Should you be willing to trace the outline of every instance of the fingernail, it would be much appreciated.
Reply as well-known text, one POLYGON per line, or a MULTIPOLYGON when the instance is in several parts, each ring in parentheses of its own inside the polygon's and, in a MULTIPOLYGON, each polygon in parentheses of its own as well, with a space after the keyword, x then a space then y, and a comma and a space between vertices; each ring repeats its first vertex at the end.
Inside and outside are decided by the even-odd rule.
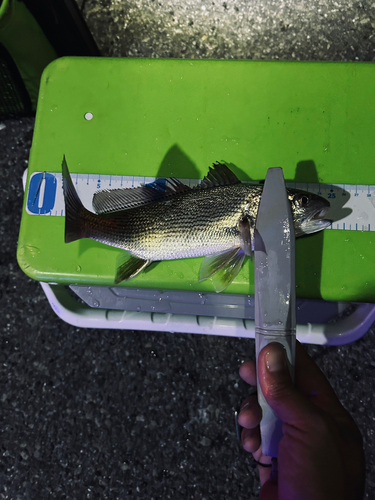
POLYGON ((247 402, 243 404, 240 410, 240 413, 242 413, 242 412, 250 407, 250 402, 247 402))
POLYGON ((272 373, 284 370, 286 367, 286 357, 285 348, 280 344, 276 344, 266 353, 265 358, 266 364, 268 371, 272 373))

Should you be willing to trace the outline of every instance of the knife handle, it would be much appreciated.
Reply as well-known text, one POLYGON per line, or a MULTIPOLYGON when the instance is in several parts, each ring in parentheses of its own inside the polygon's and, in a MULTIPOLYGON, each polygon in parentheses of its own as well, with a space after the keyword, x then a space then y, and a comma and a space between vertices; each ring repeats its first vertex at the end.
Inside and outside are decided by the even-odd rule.
MULTIPOLYGON (((282 430, 282 422, 266 401, 260 386, 258 375, 257 380, 258 402, 262 410, 262 418, 260 426, 262 449, 263 454, 273 457, 277 457, 279 443, 283 435, 282 430)), ((290 332, 286 333, 278 332, 266 332, 263 330, 255 332, 256 354, 256 359, 258 364, 258 358, 261 351, 265 346, 272 342, 276 342, 282 344, 286 351, 288 361, 288 365, 292 379, 294 380, 295 350, 296 337, 295 333, 290 332)))

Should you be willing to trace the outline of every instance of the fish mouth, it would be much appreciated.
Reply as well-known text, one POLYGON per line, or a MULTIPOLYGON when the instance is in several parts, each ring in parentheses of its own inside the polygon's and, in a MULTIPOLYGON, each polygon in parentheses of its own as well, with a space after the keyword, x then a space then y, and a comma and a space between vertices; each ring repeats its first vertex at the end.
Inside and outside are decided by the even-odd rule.
POLYGON ((325 217, 330 207, 324 207, 315 211, 311 217, 310 217, 309 221, 312 225, 311 229, 315 232, 315 231, 323 229, 330 226, 334 220, 330 219, 326 219, 325 217))
POLYGON ((296 236, 300 236, 304 234, 309 234, 317 232, 329 227, 334 222, 330 219, 324 219, 328 211, 329 207, 322 207, 324 208, 319 208, 301 222, 300 227, 296 231, 296 236))
POLYGON ((321 209, 319 209, 313 213, 312 217, 309 219, 314 220, 323 220, 325 216, 328 211, 329 207, 325 207, 321 209))

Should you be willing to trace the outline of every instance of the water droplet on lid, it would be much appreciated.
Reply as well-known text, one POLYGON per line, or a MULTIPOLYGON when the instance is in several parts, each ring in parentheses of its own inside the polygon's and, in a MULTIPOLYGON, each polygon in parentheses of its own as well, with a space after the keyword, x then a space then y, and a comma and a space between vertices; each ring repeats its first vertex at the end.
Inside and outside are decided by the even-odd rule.
POLYGON ((204 305, 206 301, 206 297, 204 293, 199 293, 200 303, 202 305, 204 305))
POLYGON ((98 308, 100 306, 100 302, 98 300, 94 300, 92 304, 93 307, 98 308))
POLYGON ((84 118, 88 121, 92 120, 93 118, 93 114, 91 112, 87 112, 86 114, 85 112, 84 118))
POLYGON ((30 245, 26 245, 26 249, 30 252, 30 254, 34 257, 38 254, 40 253, 40 249, 36 247, 30 245))

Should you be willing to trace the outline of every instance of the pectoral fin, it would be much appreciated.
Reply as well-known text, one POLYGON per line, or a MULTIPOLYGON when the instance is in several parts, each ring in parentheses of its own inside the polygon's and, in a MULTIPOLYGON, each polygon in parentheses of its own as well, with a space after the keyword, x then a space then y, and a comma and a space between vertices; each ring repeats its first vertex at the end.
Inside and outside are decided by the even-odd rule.
POLYGON ((117 259, 117 267, 115 279, 115 284, 118 284, 124 280, 128 280, 134 277, 142 271, 152 261, 142 259, 130 254, 127 252, 122 252, 117 259))
POLYGON ((237 247, 220 253, 205 257, 200 268, 199 281, 212 277, 212 281, 216 292, 218 293, 224 290, 231 283, 238 273, 243 263, 245 257, 245 253, 241 248, 237 247))
POLYGON ((250 227, 250 222, 248 218, 244 217, 239 221, 239 228, 241 244, 241 247, 244 251, 245 255, 247 255, 252 261, 252 241, 250 227))

